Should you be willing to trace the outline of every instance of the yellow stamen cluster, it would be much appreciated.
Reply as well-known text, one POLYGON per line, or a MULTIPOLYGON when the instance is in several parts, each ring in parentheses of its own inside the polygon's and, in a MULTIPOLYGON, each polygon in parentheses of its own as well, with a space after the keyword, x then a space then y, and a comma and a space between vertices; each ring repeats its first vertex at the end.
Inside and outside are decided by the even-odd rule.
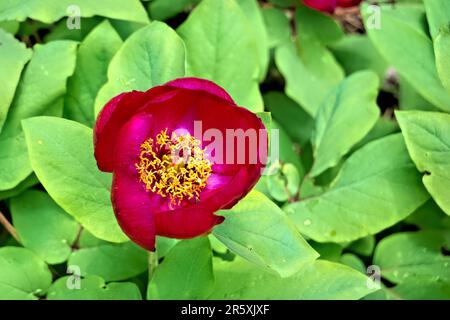
POLYGON ((155 140, 150 138, 140 145, 140 162, 135 164, 141 182, 146 185, 146 189, 165 197, 169 196, 171 200, 171 204, 180 204, 183 199, 199 199, 201 190, 205 187, 212 170, 212 163, 207 159, 205 159, 205 149, 201 149, 200 142, 189 134, 179 136, 174 133, 169 137, 166 129, 157 135, 155 140))

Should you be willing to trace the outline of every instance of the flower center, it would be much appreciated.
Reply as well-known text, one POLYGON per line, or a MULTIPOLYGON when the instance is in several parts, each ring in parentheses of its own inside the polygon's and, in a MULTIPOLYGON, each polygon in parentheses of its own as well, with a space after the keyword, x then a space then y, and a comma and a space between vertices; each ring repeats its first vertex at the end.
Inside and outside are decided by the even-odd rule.
POLYGON ((207 185, 207 180, 211 173, 212 169, 212 162, 205 158, 205 152, 206 148, 202 149, 200 147, 201 142, 193 137, 188 133, 184 135, 178 135, 174 133, 169 137, 166 129, 158 133, 155 140, 150 138, 140 145, 140 162, 135 164, 141 182, 145 184, 147 190, 154 192, 164 197, 170 197, 171 203, 179 205, 183 199, 199 199, 201 190, 207 185))

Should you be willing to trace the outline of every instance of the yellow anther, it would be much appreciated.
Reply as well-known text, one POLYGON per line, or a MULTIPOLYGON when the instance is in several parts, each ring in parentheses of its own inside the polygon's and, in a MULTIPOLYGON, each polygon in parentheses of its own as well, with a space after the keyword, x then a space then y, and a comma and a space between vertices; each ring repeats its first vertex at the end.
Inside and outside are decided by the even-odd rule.
POLYGON ((205 156, 205 149, 200 148, 201 142, 193 137, 189 134, 177 136, 174 132, 170 138, 167 132, 167 128, 158 134, 155 140, 150 138, 140 145, 140 162, 135 164, 141 182, 145 184, 147 190, 154 192, 165 198, 170 197, 172 204, 180 204, 183 199, 190 199, 194 198, 198 200, 201 191, 207 184, 207 180, 211 174, 212 168, 212 163, 205 156))

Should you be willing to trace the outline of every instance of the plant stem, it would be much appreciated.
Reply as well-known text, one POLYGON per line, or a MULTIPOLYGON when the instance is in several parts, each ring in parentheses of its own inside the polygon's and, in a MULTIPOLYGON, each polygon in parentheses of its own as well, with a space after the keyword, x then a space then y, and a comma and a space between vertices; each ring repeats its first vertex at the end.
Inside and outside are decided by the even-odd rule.
POLYGON ((157 250, 153 251, 154 252, 149 251, 148 262, 148 278, 149 282, 150 282, 156 269, 158 265, 158 255, 156 251, 157 250))
POLYGON ((16 230, 12 225, 6 218, 3 214, 4 213, 0 212, 0 225, 1 223, 4 227, 10 234, 18 243, 22 243, 21 242, 18 235, 16 230))

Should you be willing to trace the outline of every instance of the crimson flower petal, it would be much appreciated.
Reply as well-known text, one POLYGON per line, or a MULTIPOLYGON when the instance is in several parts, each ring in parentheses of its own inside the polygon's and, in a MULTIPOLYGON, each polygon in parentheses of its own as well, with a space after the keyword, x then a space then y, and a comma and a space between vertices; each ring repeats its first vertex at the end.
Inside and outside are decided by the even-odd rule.
POLYGON ((336 0, 303 0, 304 4, 309 7, 320 11, 331 13, 333 13, 336 7, 336 0))
POLYGON ((121 94, 111 99, 99 113, 94 129, 94 134, 95 156, 99 169, 106 172, 113 172, 113 158, 117 135, 123 125, 144 105, 151 102, 160 102, 176 93, 171 88, 160 86, 146 92, 134 91, 121 94))

